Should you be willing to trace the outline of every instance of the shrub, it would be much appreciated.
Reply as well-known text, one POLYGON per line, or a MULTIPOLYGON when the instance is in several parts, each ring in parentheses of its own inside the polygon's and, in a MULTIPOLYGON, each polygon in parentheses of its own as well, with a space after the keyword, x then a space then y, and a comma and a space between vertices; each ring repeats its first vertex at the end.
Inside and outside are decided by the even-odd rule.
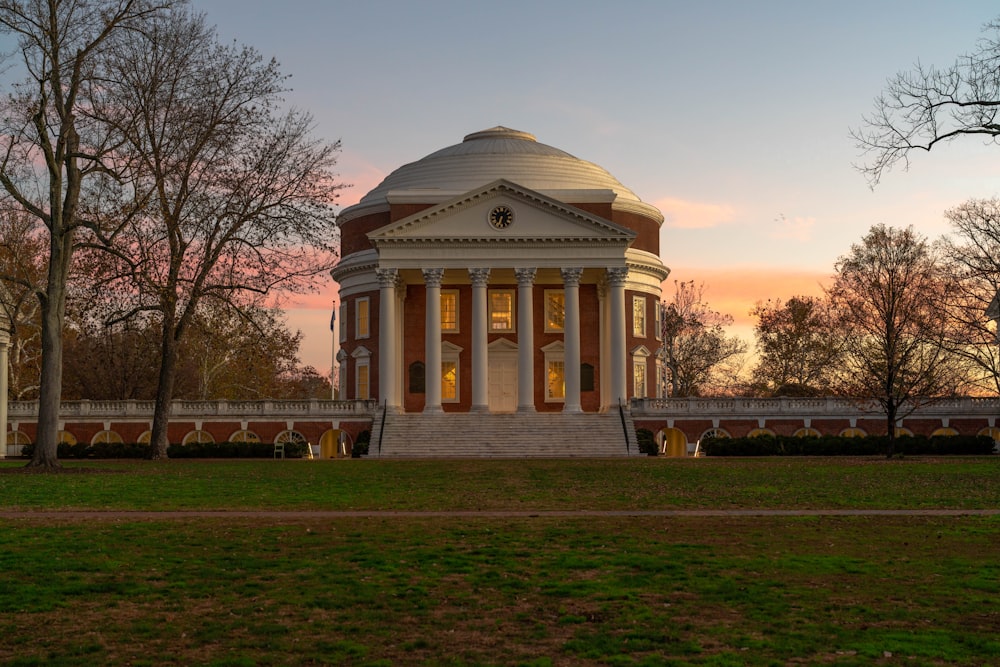
POLYGON ((368 455, 369 451, 371 435, 370 431, 364 429, 358 436, 353 445, 351 454, 352 458, 360 458, 368 455))
MULTIPOLYGON (((760 436, 752 438, 707 438, 701 442, 700 449, 705 456, 853 456, 882 455, 887 451, 887 436, 874 436, 849 438, 836 436, 808 437, 803 438, 790 436, 760 436)), ((989 436, 942 436, 930 438, 925 436, 907 436, 896 438, 895 449, 899 454, 924 455, 987 455, 993 453, 994 443, 989 436)))
POLYGON ((640 453, 650 456, 655 456, 659 454, 653 433, 650 429, 641 428, 636 430, 636 437, 638 446, 640 453))

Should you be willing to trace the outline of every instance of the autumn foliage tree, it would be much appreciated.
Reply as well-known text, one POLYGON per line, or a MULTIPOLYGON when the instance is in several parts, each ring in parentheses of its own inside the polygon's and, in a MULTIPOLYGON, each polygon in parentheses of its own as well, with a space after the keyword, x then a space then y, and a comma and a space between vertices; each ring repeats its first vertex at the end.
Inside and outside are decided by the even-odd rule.
POLYGON ((737 337, 727 335, 724 329, 732 323, 732 317, 711 309, 704 297, 704 286, 690 282, 675 282, 675 292, 671 299, 664 303, 661 326, 662 340, 661 356, 666 375, 666 389, 670 397, 694 396, 724 383, 718 375, 726 364, 746 352, 746 344, 737 337))
POLYGON ((839 365, 844 349, 843 335, 837 326, 824 299, 811 296, 794 296, 783 302, 779 299, 757 303, 751 314, 756 317, 755 334, 758 361, 753 371, 756 384, 762 385, 769 395, 784 396, 821 395, 831 390, 834 369, 839 365))

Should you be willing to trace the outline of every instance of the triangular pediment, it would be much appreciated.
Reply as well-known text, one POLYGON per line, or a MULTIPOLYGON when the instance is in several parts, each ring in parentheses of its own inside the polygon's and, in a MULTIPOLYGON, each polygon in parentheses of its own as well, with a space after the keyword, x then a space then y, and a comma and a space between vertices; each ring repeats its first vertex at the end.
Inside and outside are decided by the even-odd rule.
POLYGON ((373 231, 368 236, 377 248, 398 244, 455 242, 474 243, 493 245, 522 244, 526 242, 568 242, 610 244, 626 247, 635 239, 635 232, 602 218, 507 180, 501 179, 373 231))

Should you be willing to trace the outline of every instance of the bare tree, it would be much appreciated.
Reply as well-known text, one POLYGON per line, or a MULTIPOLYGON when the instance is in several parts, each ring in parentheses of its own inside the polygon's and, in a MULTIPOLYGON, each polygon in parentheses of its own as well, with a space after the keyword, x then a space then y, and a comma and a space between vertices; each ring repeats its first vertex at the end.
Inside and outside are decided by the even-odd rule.
POLYGON ((147 0, 0 0, 0 31, 16 36, 25 78, 4 100, 0 112, 0 184, 10 199, 41 222, 48 232, 46 280, 35 293, 40 303, 42 360, 37 442, 30 466, 57 467, 58 421, 61 396, 62 340, 67 284, 76 238, 81 229, 93 224, 82 214, 81 200, 88 181, 109 176, 103 160, 110 147, 106 133, 88 118, 86 94, 91 81, 100 76, 98 63, 103 50, 119 35, 136 28, 171 0, 158 3, 147 0))
POLYGON ((947 286, 945 273, 927 241, 911 228, 899 229, 878 225, 871 228, 860 244, 852 245, 850 253, 837 259, 835 279, 827 294, 846 334, 844 362, 840 368, 839 386, 849 396, 877 401, 885 415, 888 440, 887 457, 894 455, 896 423, 922 404, 936 397, 954 393, 963 379, 955 360, 943 344, 947 328, 947 316, 942 306, 947 286))
POLYGON ((753 373, 758 382, 766 385, 766 390, 772 395, 818 395, 830 390, 833 369, 838 365, 843 352, 843 335, 834 322, 828 304, 821 298, 810 296, 793 296, 785 302, 778 300, 757 303, 751 314, 757 317, 755 332, 758 361, 753 373))
MULTIPOLYGON (((145 311, 158 311, 162 323, 160 369, 152 434, 153 458, 165 457, 170 404, 173 396, 179 346, 204 300, 217 301, 239 310, 247 293, 270 296, 311 289, 324 282, 335 261, 336 232, 331 207, 339 188, 331 172, 340 146, 313 139, 311 116, 299 111, 279 112, 284 79, 275 61, 265 62, 253 48, 221 44, 202 16, 177 12, 158 18, 142 33, 133 33, 108 51, 108 78, 95 105, 95 114, 114 126, 122 163, 132 177, 120 195, 128 201, 105 211, 112 219, 120 209, 142 211, 121 225, 107 225, 120 231, 100 243, 113 247, 115 262, 103 262, 105 286, 136 296, 134 305, 116 317, 123 320, 145 311)), ((244 310, 244 320, 253 322, 253 311, 244 310)))
POLYGON ((1000 63, 1000 18, 984 25, 984 34, 971 53, 961 56, 952 66, 942 69, 917 63, 912 70, 898 73, 889 80, 884 91, 875 99, 873 112, 862 117, 862 126, 850 133, 868 160, 858 167, 874 187, 884 173, 900 162, 908 168, 911 151, 929 151, 939 144, 963 136, 978 136, 995 143, 1000 135, 1000 120, 996 117, 1000 106, 1000 78, 997 74, 1000 63))
POLYGON ((697 395, 713 384, 716 374, 725 362, 732 360, 745 352, 747 346, 740 338, 727 336, 724 328, 732 323, 732 317, 712 310, 704 300, 704 285, 697 285, 693 282, 675 282, 675 293, 671 300, 663 304, 662 331, 663 344, 660 352, 667 375, 668 395, 676 397, 697 395))
POLYGON ((976 370, 978 388, 1000 394, 1000 340, 995 323, 989 320, 986 313, 988 307, 1000 292, 1000 199, 993 198, 988 200, 971 200, 946 212, 953 233, 943 240, 943 251, 949 273, 954 281, 947 295, 946 304, 952 325, 947 342, 951 350, 971 362, 976 370))

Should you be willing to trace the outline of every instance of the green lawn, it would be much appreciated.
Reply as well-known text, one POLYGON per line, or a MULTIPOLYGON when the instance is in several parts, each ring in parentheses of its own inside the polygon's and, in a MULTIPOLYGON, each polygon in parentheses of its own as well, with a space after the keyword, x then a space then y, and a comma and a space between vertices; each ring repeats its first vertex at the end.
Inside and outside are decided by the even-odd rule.
MULTIPOLYGON (((801 664, 984 665, 1000 663, 1000 516, 746 517, 456 517, 238 518, 130 520, 111 514, 94 521, 55 515, 0 519, 0 665, 343 665, 766 665, 801 664)), ((904 461, 803 459, 451 462, 253 462, 87 463, 103 472, 49 475, 8 472, 14 462, 0 466, 0 508, 185 509, 542 510, 861 508, 995 508, 1000 506, 1000 458, 904 461)))

